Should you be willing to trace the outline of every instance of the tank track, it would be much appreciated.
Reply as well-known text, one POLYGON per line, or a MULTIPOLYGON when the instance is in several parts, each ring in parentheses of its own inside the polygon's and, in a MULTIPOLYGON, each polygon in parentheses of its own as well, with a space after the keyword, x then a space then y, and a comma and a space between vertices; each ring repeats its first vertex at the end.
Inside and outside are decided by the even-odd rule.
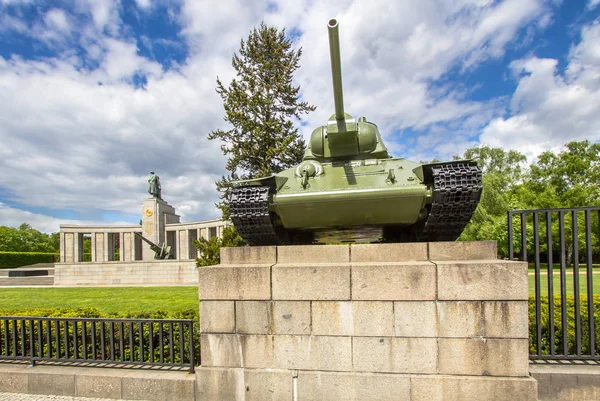
POLYGON ((230 217, 238 233, 250 245, 271 245, 280 243, 279 238, 272 224, 268 207, 270 187, 266 186, 250 186, 232 189, 230 200, 230 217))
POLYGON ((419 239, 421 241, 455 241, 460 235, 471 218, 479 202, 482 190, 482 174, 476 162, 468 162, 460 161, 430 166, 430 175, 433 185, 433 201, 422 233, 419 239))

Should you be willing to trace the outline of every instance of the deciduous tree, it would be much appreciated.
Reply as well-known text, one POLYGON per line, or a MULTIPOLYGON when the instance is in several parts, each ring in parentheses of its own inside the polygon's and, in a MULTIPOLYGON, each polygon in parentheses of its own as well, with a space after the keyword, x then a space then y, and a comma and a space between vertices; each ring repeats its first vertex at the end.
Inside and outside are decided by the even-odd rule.
POLYGON ((4 226, 0 226, 0 251, 11 252, 57 252, 59 248, 59 238, 58 233, 50 234, 46 234, 34 229, 28 223, 23 223, 17 228, 4 226))

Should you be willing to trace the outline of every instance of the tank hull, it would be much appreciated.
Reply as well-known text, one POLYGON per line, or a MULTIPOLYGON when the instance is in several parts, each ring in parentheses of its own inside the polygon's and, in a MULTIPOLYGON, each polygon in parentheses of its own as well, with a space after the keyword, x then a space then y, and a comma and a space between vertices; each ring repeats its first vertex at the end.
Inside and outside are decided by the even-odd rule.
POLYGON ((422 165, 401 159, 351 161, 319 165, 319 174, 309 179, 299 174, 298 168, 286 170, 275 176, 238 183, 232 195, 231 204, 232 219, 240 234, 252 245, 299 243, 311 243, 320 238, 326 238, 325 242, 346 240, 360 242, 387 241, 391 242, 455 240, 467 224, 479 201, 481 193, 481 172, 474 161, 460 161, 422 165))
POLYGON ((420 183, 412 170, 417 164, 401 159, 350 161, 344 163, 331 164, 323 163, 322 174, 309 180, 306 186, 302 186, 302 178, 294 174, 293 168, 281 173, 288 178, 283 187, 273 194, 271 210, 278 216, 285 228, 305 230, 368 225, 402 225, 406 226, 416 223, 420 213, 431 196, 431 192, 425 184, 420 183), (393 180, 388 177, 393 170, 393 180))

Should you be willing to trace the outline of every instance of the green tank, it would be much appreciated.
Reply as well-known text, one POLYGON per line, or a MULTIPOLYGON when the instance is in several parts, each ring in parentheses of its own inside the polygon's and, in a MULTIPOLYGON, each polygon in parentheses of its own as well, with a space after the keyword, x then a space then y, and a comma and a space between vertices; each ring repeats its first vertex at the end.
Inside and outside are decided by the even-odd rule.
POLYGON ((332 18, 328 24, 335 107, 335 113, 326 124, 314 130, 301 163, 272 176, 235 182, 229 199, 231 220, 239 234, 251 245, 294 244, 344 242, 372 242, 453 241, 457 239, 470 219, 480 199, 482 188, 482 176, 476 162, 469 160, 422 164, 390 156, 376 125, 362 117, 355 119, 344 111, 338 29, 338 22, 332 18))

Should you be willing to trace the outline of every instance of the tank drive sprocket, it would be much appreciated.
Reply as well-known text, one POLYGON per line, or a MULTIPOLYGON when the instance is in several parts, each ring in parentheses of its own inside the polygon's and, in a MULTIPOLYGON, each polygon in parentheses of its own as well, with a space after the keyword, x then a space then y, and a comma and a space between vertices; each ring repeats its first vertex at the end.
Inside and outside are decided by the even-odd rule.
POLYGON ((251 245, 270 245, 280 243, 279 239, 272 224, 268 207, 269 203, 269 192, 270 188, 267 186, 248 186, 244 187, 234 188, 231 193, 230 202, 230 213, 231 219, 239 234, 251 245))
POLYGON ((460 161, 429 166, 428 174, 433 185, 433 201, 419 241, 454 241, 459 237, 466 225, 470 220, 479 202, 482 190, 482 173, 476 162, 470 161, 460 161))

